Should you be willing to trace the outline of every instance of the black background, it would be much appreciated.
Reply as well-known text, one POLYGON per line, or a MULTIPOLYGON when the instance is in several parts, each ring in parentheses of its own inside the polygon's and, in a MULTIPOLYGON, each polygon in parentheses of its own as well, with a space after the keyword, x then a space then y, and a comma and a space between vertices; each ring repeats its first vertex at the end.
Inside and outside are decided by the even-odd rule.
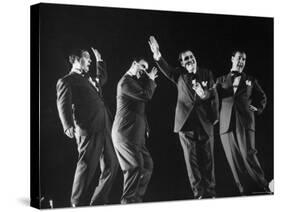
MULTIPOLYGON (((140 10, 43 4, 40 8, 40 166, 41 192, 44 197, 53 199, 55 207, 69 206, 69 202, 76 161, 78 156, 75 141, 67 138, 63 133, 56 106, 56 83, 58 79, 68 73, 70 69, 67 58, 69 53, 76 48, 85 48, 89 50, 91 46, 97 48, 107 64, 109 77, 108 81, 103 90, 106 101, 114 115, 116 108, 116 90, 117 82, 128 69, 134 57, 141 56, 146 58, 151 67, 155 65, 148 44, 149 35, 154 35, 158 41, 163 57, 173 66, 179 65, 177 61, 178 53, 183 50, 189 49, 193 51, 197 59, 199 66, 211 69, 216 77, 226 74, 231 67, 231 51, 238 48, 245 50, 247 57, 245 72, 256 77, 267 95, 268 103, 264 113, 256 118, 256 147, 259 152, 258 157, 268 180, 273 179, 273 18, 232 16, 140 10)), ((157 79, 158 86, 152 100, 147 107, 147 111, 151 130, 151 136, 147 143, 154 162, 154 171, 144 201, 159 201, 176 200, 192 198, 192 194, 189 184, 182 151, 177 134, 173 133, 174 116, 177 94, 176 87, 160 73, 157 79)), ((218 197, 234 196, 238 194, 218 136, 215 136, 215 157, 217 188, 218 197)), ((122 190, 122 176, 120 171, 111 193, 111 203, 119 203, 122 190)), ((94 61, 91 68, 95 67, 94 61)))

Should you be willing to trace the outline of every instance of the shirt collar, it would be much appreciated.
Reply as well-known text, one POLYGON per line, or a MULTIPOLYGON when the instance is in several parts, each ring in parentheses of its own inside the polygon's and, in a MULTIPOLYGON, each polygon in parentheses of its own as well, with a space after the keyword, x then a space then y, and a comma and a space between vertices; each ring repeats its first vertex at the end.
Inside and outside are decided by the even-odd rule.
POLYGON ((242 74, 242 72, 237 71, 239 70, 234 69, 230 69, 230 73, 234 71, 234 72, 238 72, 242 74))
POLYGON ((82 75, 82 74, 81 70, 76 68, 72 68, 70 72, 75 73, 82 75))
POLYGON ((186 71, 189 73, 192 74, 196 74, 197 72, 197 66, 193 71, 193 72, 186 71))
POLYGON ((197 66, 193 72, 195 75, 197 72, 197 66))

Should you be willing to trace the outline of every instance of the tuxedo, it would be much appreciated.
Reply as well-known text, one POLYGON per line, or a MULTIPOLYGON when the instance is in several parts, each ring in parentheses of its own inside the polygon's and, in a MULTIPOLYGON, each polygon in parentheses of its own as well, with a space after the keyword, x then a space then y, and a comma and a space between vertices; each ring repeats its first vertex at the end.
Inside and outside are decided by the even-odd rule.
POLYGON ((190 74, 185 68, 176 68, 170 67, 164 59, 160 57, 159 61, 156 62, 161 72, 177 86, 178 93, 174 125, 174 132, 179 133, 179 136, 184 155, 190 183, 195 197, 205 196, 206 197, 215 196, 214 158, 213 153, 214 138, 213 133, 213 124, 218 118, 218 102, 216 89, 214 87, 214 82, 212 72, 206 69, 197 67, 197 70, 195 74, 190 74), (202 99, 197 95, 193 88, 192 89, 194 81, 199 82, 204 90, 206 96, 202 99), (200 164, 198 155, 202 156, 201 167, 200 164))
POLYGON ((75 131, 75 137, 79 155, 72 188, 71 203, 75 205, 105 204, 108 200, 108 196, 119 165, 116 161, 116 156, 113 148, 110 131, 112 123, 108 109, 104 102, 101 92, 101 87, 105 84, 107 77, 105 65, 103 62, 97 62, 97 79, 93 79, 88 76, 78 72, 72 71, 69 74, 58 80, 57 85, 57 107, 64 131, 74 126, 75 131), (100 162, 101 174, 98 185, 93 195, 91 185, 93 182, 96 169, 100 162))
POLYGON ((255 148, 255 113, 260 114, 264 109, 266 105, 266 96, 264 92, 256 79, 243 73, 238 78, 239 82, 235 83, 236 78, 231 72, 226 75, 222 76, 217 79, 216 85, 220 101, 220 135, 223 147, 234 178, 240 192, 241 193, 247 192, 246 190, 247 184, 245 180, 247 177, 260 186, 261 189, 265 189, 268 187, 268 183, 265 178, 264 174, 257 157, 257 151, 255 148), (256 106, 257 110, 256 112, 250 111, 250 105, 256 106), (234 84, 238 84, 236 88, 234 88, 234 84))
POLYGON ((117 108, 112 130, 112 137, 114 146, 124 177, 124 184, 123 193, 121 199, 121 203, 126 203, 141 202, 151 177, 153 166, 153 161, 145 145, 145 135, 148 129, 148 125, 145 113, 145 104, 151 99, 156 87, 155 82, 147 77, 138 80, 136 77, 125 74, 118 83, 117 90, 117 108))

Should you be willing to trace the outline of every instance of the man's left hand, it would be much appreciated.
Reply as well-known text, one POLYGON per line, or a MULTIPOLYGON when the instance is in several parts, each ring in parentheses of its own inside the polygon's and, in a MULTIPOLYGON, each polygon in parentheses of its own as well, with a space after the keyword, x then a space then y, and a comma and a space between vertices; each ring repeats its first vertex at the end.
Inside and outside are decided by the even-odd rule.
POLYGON ((157 73, 158 71, 156 67, 153 67, 151 71, 148 73, 146 71, 146 73, 150 79, 154 81, 158 76, 157 73))
POLYGON ((204 90, 199 82, 195 82, 193 85, 193 88, 198 96, 202 99, 203 99, 207 96, 206 95, 204 90))

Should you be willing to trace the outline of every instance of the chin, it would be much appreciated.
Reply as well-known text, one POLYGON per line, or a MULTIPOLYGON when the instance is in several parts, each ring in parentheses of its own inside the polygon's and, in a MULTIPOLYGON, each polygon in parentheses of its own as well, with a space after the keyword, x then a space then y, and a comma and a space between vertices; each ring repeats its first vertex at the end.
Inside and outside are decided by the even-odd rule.
POLYGON ((185 66, 187 67, 185 67, 188 72, 193 72, 194 68, 193 66, 191 67, 185 66))
POLYGON ((244 68, 245 67, 239 67, 238 70, 241 74, 242 73, 244 68))

